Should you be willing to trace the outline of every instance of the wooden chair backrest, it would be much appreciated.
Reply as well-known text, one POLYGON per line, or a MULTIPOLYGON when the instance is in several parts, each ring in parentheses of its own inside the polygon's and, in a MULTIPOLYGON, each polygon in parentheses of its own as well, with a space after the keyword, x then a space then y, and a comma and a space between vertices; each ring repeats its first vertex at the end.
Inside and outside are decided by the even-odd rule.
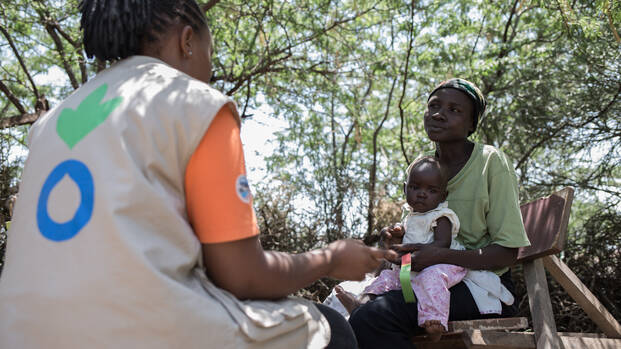
POLYGON ((546 197, 538 199, 529 203, 525 204, 520 207, 526 232, 531 243, 531 246, 520 248, 518 254, 518 263, 524 262, 548 255, 555 254, 563 250, 565 245, 567 233, 567 226, 573 197, 574 189, 570 187, 565 188, 546 197))

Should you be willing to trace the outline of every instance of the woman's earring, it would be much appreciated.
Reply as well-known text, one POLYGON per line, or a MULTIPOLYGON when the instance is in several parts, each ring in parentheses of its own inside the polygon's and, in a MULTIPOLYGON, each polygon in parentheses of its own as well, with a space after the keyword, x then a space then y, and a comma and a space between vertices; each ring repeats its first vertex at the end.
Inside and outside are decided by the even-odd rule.
POLYGON ((192 51, 190 51, 188 53, 190 57, 192 55, 192 51))

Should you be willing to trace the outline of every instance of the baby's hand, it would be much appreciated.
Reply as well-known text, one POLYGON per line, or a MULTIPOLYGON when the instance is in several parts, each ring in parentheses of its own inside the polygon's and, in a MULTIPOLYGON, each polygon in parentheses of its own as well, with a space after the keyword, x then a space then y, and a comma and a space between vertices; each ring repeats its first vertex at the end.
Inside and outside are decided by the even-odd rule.
POLYGON ((380 232, 380 246, 382 243, 385 248, 389 248, 393 245, 402 243, 405 230, 403 226, 399 223, 396 224, 389 227, 384 227, 380 232))

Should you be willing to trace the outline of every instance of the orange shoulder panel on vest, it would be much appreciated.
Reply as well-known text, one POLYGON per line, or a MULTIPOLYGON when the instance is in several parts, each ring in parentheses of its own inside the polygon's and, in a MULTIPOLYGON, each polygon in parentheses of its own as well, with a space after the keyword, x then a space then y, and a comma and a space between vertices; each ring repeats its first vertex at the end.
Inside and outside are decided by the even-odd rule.
POLYGON ((185 181, 186 204, 189 219, 199 240, 203 243, 218 243, 239 240, 253 236, 259 233, 256 217, 252 205, 252 198, 246 177, 245 163, 240 134, 240 128, 237 120, 233 115, 229 106, 225 105, 219 111, 210 125, 201 142, 193 154, 186 168, 185 181))

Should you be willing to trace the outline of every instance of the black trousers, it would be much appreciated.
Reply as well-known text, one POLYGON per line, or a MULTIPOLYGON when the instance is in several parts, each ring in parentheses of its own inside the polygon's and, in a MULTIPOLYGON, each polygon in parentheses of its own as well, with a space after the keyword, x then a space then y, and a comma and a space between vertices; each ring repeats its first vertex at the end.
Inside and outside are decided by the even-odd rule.
MULTIPOLYGON (((418 311, 416 303, 405 303, 401 290, 390 291, 359 307, 351 315, 349 321, 354 331, 361 349, 374 348, 389 348, 393 349, 406 348, 415 348, 411 341, 411 336, 423 333, 417 322, 418 311)), ((493 318, 513 316, 517 311, 517 299, 511 307, 502 303, 502 314, 480 314, 475 302, 468 288, 464 283, 460 282, 451 288, 449 321, 493 318)), ((510 272, 501 275, 501 281, 511 293, 515 294, 510 272)))
POLYGON ((357 349, 358 347, 354 333, 351 327, 345 318, 339 313, 333 309, 322 304, 315 303, 315 305, 324 316, 330 325, 331 333, 331 339, 326 349, 357 349))

